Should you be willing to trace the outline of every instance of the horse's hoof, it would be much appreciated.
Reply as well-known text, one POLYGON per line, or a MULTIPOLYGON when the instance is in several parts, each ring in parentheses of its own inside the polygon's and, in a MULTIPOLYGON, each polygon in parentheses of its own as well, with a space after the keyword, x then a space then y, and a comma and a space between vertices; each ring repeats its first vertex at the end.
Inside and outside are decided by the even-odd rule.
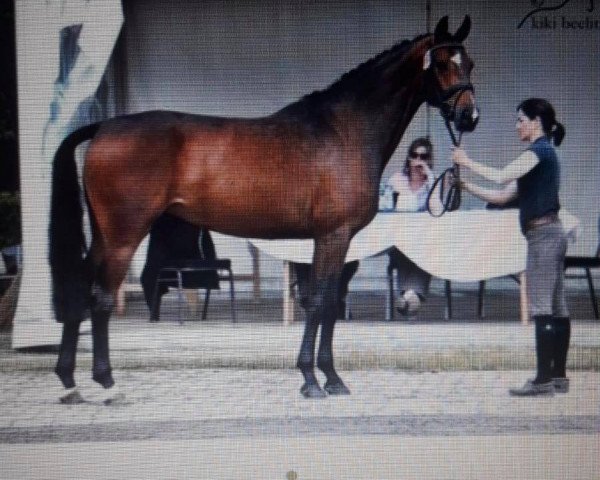
POLYGON ((112 376, 112 372, 110 368, 102 371, 93 371, 92 379, 97 383, 101 385, 103 388, 108 389, 112 388, 115 384, 114 380, 112 376))
POLYGON ((350 390, 346 387, 342 381, 331 383, 327 382, 324 387, 325 391, 330 395, 349 395, 351 394, 350 390))
POLYGON ((324 398, 328 395, 316 384, 310 384, 306 383, 300 388, 300 393, 306 398, 324 398))
POLYGON ((69 405, 85 403, 85 401, 77 389, 74 389, 68 393, 60 398, 60 403, 69 405))

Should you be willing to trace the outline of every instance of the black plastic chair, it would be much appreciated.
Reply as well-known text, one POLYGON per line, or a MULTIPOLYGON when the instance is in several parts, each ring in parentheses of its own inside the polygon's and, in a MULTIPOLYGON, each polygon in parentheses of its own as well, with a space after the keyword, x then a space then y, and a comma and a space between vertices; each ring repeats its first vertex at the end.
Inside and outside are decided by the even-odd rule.
MULTIPOLYGON (((232 322, 236 323, 234 280, 230 259, 210 259, 205 260, 199 259, 182 259, 160 269, 155 283, 152 311, 156 312, 158 320, 160 287, 177 288, 179 304, 179 322, 183 324, 183 318, 181 310, 182 306, 185 302, 183 290, 186 282, 186 275, 192 275, 201 272, 217 271, 218 281, 228 281, 230 292, 230 305, 232 322)), ((207 316, 211 288, 206 288, 205 300, 203 308, 202 319, 205 320, 207 316)))
MULTIPOLYGON (((486 281, 482 280, 478 282, 478 296, 477 315, 479 319, 484 319, 484 296, 486 281)), ((446 307, 446 312, 445 316, 448 320, 452 319, 453 315, 452 308, 452 300, 451 281, 445 279, 444 283, 445 285, 446 307)))
POLYGON ((600 217, 598 223, 598 227, 599 241, 595 256, 566 256, 565 259, 565 278, 586 278, 587 280, 590 296, 594 313, 596 319, 600 319, 597 299, 596 298, 591 270, 600 268, 600 217), (583 270, 585 274, 572 274, 566 273, 570 269, 576 269, 583 270))

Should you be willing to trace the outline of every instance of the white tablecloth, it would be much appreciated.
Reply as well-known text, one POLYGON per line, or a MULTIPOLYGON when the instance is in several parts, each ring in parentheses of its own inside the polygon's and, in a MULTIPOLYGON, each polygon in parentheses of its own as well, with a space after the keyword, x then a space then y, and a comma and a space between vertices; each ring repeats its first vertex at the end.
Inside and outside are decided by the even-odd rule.
MULTIPOLYGON (((518 273, 525 269, 526 241, 519 228, 518 209, 504 210, 467 210, 448 213, 437 219, 426 213, 379 213, 370 224, 357 234, 350 246, 347 261, 378 255, 394 245, 419 266, 436 277, 456 281, 476 281, 518 273)), ((263 252, 285 261, 311 263, 314 246, 312 240, 272 240, 250 239, 252 243, 263 252)), ((573 236, 579 223, 578 219, 563 209, 559 215, 566 231, 573 236)))

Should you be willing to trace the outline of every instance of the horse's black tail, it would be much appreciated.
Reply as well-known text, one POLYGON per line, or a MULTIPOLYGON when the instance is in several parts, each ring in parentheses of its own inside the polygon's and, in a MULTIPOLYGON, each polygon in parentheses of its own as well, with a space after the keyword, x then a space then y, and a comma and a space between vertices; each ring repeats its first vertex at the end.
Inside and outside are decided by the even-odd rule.
POLYGON ((83 208, 80 196, 80 190, 75 159, 75 149, 81 143, 94 137, 100 126, 100 122, 80 128, 66 137, 59 147, 54 157, 52 183, 51 210, 49 233, 49 260, 52 278, 52 297, 56 320, 60 322, 78 322, 84 319, 89 305, 92 276, 93 272, 85 258, 86 250, 85 236, 83 230, 83 208))

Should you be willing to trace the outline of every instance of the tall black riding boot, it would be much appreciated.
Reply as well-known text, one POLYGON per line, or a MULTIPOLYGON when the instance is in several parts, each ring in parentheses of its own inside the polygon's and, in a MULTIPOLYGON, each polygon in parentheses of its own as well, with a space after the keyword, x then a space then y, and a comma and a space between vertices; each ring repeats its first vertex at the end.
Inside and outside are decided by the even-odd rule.
POLYGON ((535 316, 536 358, 537 356, 537 373, 536 377, 533 381, 534 384, 546 383, 552 381, 552 364, 554 356, 555 340, 556 335, 554 318, 548 315, 535 316))
POLYGON ((517 396, 539 396, 554 395, 555 391, 554 382, 552 378, 552 364, 554 351, 555 331, 553 317, 548 315, 534 317, 535 321, 536 355, 537 359, 537 374, 535 379, 527 381, 523 387, 509 389, 510 395, 517 396))
POLYGON ((569 382, 566 376, 566 366, 570 340, 571 330, 571 323, 569 317, 555 317, 554 320, 555 336, 552 375, 556 390, 562 393, 567 393, 569 386, 569 382))

